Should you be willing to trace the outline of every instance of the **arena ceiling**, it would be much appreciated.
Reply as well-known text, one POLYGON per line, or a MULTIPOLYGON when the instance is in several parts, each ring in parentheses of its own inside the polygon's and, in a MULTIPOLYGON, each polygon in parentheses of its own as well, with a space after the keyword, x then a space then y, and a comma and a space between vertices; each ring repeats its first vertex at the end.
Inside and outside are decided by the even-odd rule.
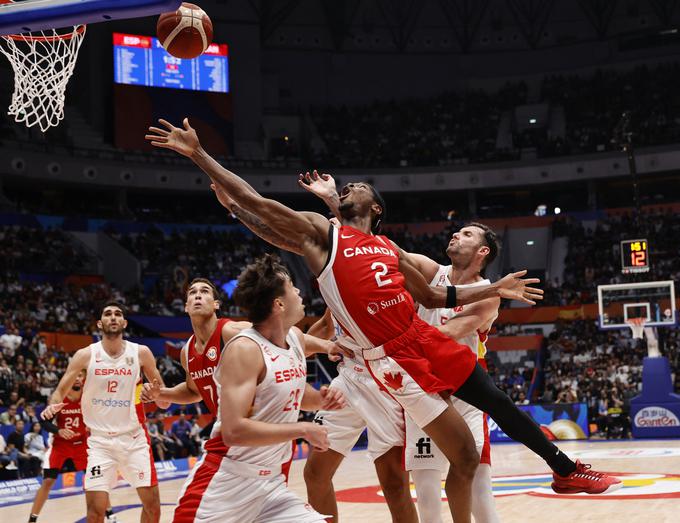
POLYGON ((341 52, 456 53, 479 53, 544 48, 602 40, 640 39, 653 41, 675 38, 674 28, 679 18, 679 0, 197 0, 218 23, 259 23, 262 42, 265 48, 293 48, 341 52))

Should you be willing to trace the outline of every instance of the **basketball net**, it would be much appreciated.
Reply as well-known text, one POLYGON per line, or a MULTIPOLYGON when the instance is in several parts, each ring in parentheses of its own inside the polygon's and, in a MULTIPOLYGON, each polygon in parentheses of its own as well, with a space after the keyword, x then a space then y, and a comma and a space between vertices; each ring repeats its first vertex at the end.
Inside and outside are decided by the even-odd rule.
POLYGON ((647 341, 648 357, 660 357, 661 355, 658 346, 658 339, 653 327, 645 327, 646 322, 646 318, 641 317, 637 318, 630 318, 625 321, 632 330, 632 335, 634 339, 641 339, 646 336, 647 341))
MULTIPOLYGON (((85 36, 86 25, 78 25, 71 29, 38 31, 34 33, 7 35, 1 36, 0 50, 9 60, 14 71, 15 86, 8 112, 19 123, 23 123, 29 128, 37 124, 43 132, 54 126, 57 126, 64 117, 65 91, 69 80, 73 73, 79 50, 85 36)), ((1 0, 0 3, 9 3, 1 0)))

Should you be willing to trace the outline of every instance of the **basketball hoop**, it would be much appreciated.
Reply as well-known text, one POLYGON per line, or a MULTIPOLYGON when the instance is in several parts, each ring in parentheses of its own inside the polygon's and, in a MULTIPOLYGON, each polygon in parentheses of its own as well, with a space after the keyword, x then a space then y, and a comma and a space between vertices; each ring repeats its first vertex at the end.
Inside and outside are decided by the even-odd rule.
POLYGON ((646 318, 642 317, 636 318, 629 318, 625 321, 631 329, 632 333, 634 339, 642 339, 644 334, 646 318))
POLYGON ((38 124, 43 133, 51 127, 57 126, 64 117, 65 91, 69 80, 73 73, 79 50, 84 38, 86 30, 86 25, 78 25, 70 29, 56 29, 40 31, 32 33, 4 35, 0 41, 0 50, 9 60, 13 67, 15 78, 15 86, 8 112, 19 123, 23 123, 29 128, 38 124))

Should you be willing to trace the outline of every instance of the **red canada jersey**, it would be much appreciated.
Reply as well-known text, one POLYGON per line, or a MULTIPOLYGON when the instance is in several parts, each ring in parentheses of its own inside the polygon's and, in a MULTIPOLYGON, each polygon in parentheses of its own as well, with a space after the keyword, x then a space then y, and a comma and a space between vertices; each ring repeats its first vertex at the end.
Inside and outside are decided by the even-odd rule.
POLYGON ((54 434, 54 439, 63 442, 72 444, 75 443, 79 444, 89 436, 83 418, 81 408, 81 403, 80 399, 74 401, 67 397, 63 398, 64 407, 58 413, 54 421, 59 429, 68 429, 76 433, 76 437, 68 440, 63 438, 57 434, 54 434))
POLYGON ((189 373, 197 388, 204 402, 212 415, 216 417, 218 410, 218 402, 217 389, 213 377, 214 371, 219 361, 224 345, 222 337, 222 332, 223 326, 232 320, 226 319, 219 319, 216 327, 205 346, 203 351, 200 355, 196 350, 195 345, 195 336, 192 336, 187 343, 187 365, 189 373))
POLYGON ((318 278, 321 293, 326 303, 342 328, 362 347, 369 348, 381 345, 405 332, 413 322, 415 311, 413 298, 405 287, 405 278, 399 271, 399 255, 387 237, 366 234, 347 225, 331 231, 331 242, 328 262, 318 278))

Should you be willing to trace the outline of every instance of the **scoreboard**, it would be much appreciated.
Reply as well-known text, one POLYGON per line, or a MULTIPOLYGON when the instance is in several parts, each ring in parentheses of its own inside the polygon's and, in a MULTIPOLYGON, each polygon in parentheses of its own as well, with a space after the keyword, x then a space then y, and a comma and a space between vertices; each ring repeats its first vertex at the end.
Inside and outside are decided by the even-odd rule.
POLYGON ((225 93, 229 93, 228 45, 212 43, 204 53, 193 60, 180 59, 168 54, 157 38, 146 36, 113 33, 114 62, 114 82, 121 84, 225 93))
POLYGON ((647 272, 650 270, 649 257, 649 246, 646 239, 635 239, 633 240, 621 240, 620 245, 622 268, 622 274, 647 272))

